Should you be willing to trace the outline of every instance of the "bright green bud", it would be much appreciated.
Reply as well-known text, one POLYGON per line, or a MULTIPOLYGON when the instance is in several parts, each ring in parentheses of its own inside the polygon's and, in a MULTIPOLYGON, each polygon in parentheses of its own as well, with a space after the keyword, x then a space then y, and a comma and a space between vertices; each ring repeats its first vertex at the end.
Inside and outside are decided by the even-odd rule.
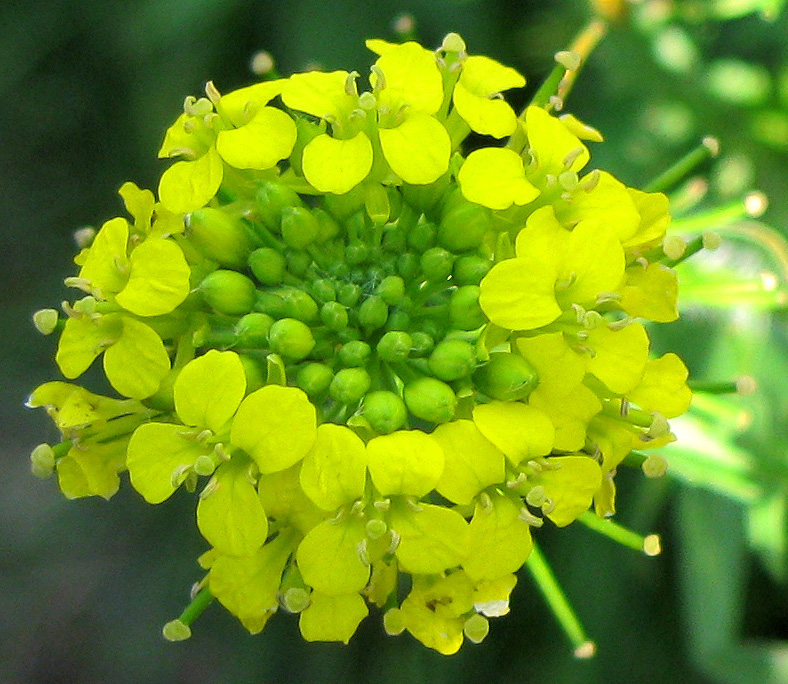
POLYGON ((338 236, 341 232, 341 226, 334 220, 332 216, 322 209, 316 208, 311 210, 318 223, 318 234, 316 240, 317 243, 323 243, 331 240, 338 236))
POLYGON ((304 249, 315 241, 319 235, 320 229, 318 221, 309 209, 302 207, 285 207, 281 214, 281 231, 284 242, 289 246, 295 249, 304 249))
POLYGON ((266 182, 261 184, 256 194, 256 201, 259 218, 268 229, 279 233, 282 213, 286 207, 302 207, 303 203, 297 193, 290 187, 274 182, 266 182))
POLYGON ((287 288, 279 293, 285 305, 285 316, 298 319, 304 322, 311 322, 317 318, 319 309, 317 303, 305 292, 296 288, 287 288))
POLYGON ((337 331, 336 337, 341 343, 346 343, 351 341, 360 340, 362 336, 360 331, 356 327, 349 326, 337 331))
POLYGON ((327 391, 333 379, 334 374, 330 367, 319 363, 310 363, 299 369, 296 378, 296 384, 311 397, 319 396, 327 391))
POLYGON ((234 330, 237 340, 237 346, 243 348, 264 348, 267 344, 268 333, 274 321, 272 317, 264 313, 253 312, 241 317, 235 325, 234 330))
POLYGON ((354 307, 358 302, 361 296, 362 292, 361 288, 357 285, 353 283, 345 283, 339 287, 337 295, 338 301, 343 305, 350 308, 354 307))
POLYGON ((485 639, 489 632, 489 622, 487 618, 479 614, 474 614, 465 623, 463 629, 465 636, 473 643, 480 643, 485 639))
POLYGON ((409 411, 416 417, 432 423, 444 423, 450 421, 454 416, 457 403, 457 398, 451 387, 442 381, 428 377, 422 377, 407 384, 404 389, 404 401, 409 411))
POLYGON ((364 207, 365 199, 364 190, 361 184, 346 193, 340 195, 330 194, 325 195, 323 202, 326 209, 339 221, 343 221, 364 207))
POLYGON ((402 186, 402 193, 405 201, 412 207, 421 213, 425 213, 439 202, 444 193, 451 183, 451 177, 450 173, 446 173, 431 184, 421 185, 410 185, 406 184, 402 186))
POLYGON ((411 252, 406 252, 399 255, 396 264, 398 274, 406 281, 412 281, 419 272, 420 260, 418 256, 411 252))
POLYGON ((266 384, 266 373, 257 358, 244 354, 238 354, 242 364, 246 381, 246 390, 247 394, 255 391, 266 384))
POLYGON ((312 263, 312 257, 308 252, 294 249, 287 249, 285 253, 285 258, 288 271, 297 277, 303 277, 309 267, 312 263))
POLYGON ((391 275, 386 277, 381 281, 376 290, 377 293, 387 305, 396 305, 403 299, 405 292, 405 285, 403 279, 399 276, 391 275))
POLYGON ((333 281, 329 279, 317 279, 311 283, 311 291, 312 295, 318 302, 323 303, 336 300, 336 289, 333 281))
POLYGON ((507 352, 494 352, 487 363, 479 367, 474 374, 474 381, 479 390, 494 399, 505 401, 514 401, 526 398, 538 383, 538 377, 535 370, 528 361, 521 356, 507 352))
POLYGON ((306 357, 312 350, 315 345, 315 341, 310 329, 306 324, 299 320, 292 318, 285 318, 274 322, 269 331, 269 340, 272 350, 288 360, 298 361, 306 357))
POLYGON ((200 284, 198 290, 207 304, 217 312, 229 315, 241 315, 250 312, 255 304, 256 296, 256 290, 254 282, 246 276, 236 271, 221 269, 217 269, 206 276, 200 284))
POLYGON ((407 236, 407 241, 409 248, 417 252, 424 252, 435 244, 437 229, 434 224, 422 218, 409 232, 407 236))
POLYGON ((486 318, 478 303, 480 291, 479 287, 475 285, 466 285, 459 288, 452 293, 449 304, 449 316, 452 327, 461 330, 475 330, 486 323, 486 318))
POLYGON ((421 258, 420 263, 421 269, 426 279, 431 282, 439 282, 446 279, 451 275, 455 256, 441 247, 433 247, 424 252, 421 258))
POLYGON ((359 308, 358 316, 360 325, 366 330, 371 331, 381 328, 385 325, 388 317, 388 307, 385 303, 382 298, 376 295, 372 295, 363 302, 359 308))
POLYGON ((407 312, 400 309, 396 309, 389 314, 385 327, 386 331, 405 331, 409 330, 411 322, 411 317, 407 312))
POLYGON ((399 331, 391 331, 384 334, 379 341, 376 347, 377 353, 381 360, 394 363, 403 361, 408 358, 412 344, 411 337, 407 332, 399 331))
POLYGON ((229 215, 224 211, 210 207, 206 207, 192 212, 187 218, 187 234, 192 243, 208 258, 222 265, 234 268, 244 268, 248 257, 253 247, 249 234, 240 219, 229 215))
POLYGON ((456 260, 453 267, 453 277, 458 286, 469 285, 478 285, 490 269, 493 263, 490 260, 478 255, 463 255, 456 260))
POLYGON ((287 317, 287 305, 280 293, 263 291, 258 293, 255 305, 255 310, 269 315, 275 319, 287 317))
POLYGON ((374 225, 383 225, 388 221, 391 211, 389 196, 385 187, 376 183, 367 186, 365 193, 365 210, 374 225))
POLYGON ((361 400, 371 386, 371 378, 364 368, 355 367, 351 368, 344 368, 337 372, 330 384, 329 392, 332 399, 342 404, 354 404, 361 400))
POLYGON ((434 348, 434 340, 432 336, 423 331, 416 331, 411 334, 412 346, 412 355, 418 357, 428 356, 434 348))
POLYGON ((382 244, 384 250, 397 254, 404 252, 406 248, 407 241, 404 231, 398 228, 393 228, 384 232, 382 244))
POLYGON ((342 346, 338 353, 338 357, 341 364, 347 367, 359 367, 365 365, 371 354, 371 348, 369 344, 360 340, 351 340, 342 346))
POLYGON ((58 326, 59 316, 57 310, 49 308, 45 308, 35 312, 33 316, 33 321, 36 328, 41 334, 48 335, 54 332, 58 326))
POLYGON ((337 331, 345 328, 348 324, 348 315, 346 307, 339 303, 334 301, 329 301, 322 306, 320 312, 320 318, 324 325, 333 331, 337 331))
POLYGON ((396 394, 389 391, 377 391, 366 394, 362 408, 362 414, 378 434, 388 434, 397 430, 405 424, 407 417, 407 411, 404 401, 396 394))
POLYGON ((489 209, 469 202, 465 202, 453 206, 443 215, 438 231, 438 243, 450 251, 455 252, 467 251, 478 248, 491 224, 491 214, 489 209))
POLYGON ((248 261, 249 267, 254 275, 261 284, 271 286, 277 285, 282 282, 286 269, 286 264, 284 256, 278 251, 274 249, 265 247, 254 250, 249 256, 248 261))
POLYGON ((40 478, 44 479, 50 476, 54 472, 56 460, 54 451, 50 445, 46 444, 40 444, 32 450, 30 457, 32 474, 40 478))
POLYGON ((441 341, 435 348, 429 358, 429 368, 437 378, 446 381, 453 381, 468 376, 476 369, 477 361, 475 347, 465 340, 451 339, 441 341))
POLYGON ((345 250, 345 257, 347 262, 352 265, 357 265, 365 263, 369 256, 370 250, 367 244, 359 240, 355 240, 348 244, 345 250))

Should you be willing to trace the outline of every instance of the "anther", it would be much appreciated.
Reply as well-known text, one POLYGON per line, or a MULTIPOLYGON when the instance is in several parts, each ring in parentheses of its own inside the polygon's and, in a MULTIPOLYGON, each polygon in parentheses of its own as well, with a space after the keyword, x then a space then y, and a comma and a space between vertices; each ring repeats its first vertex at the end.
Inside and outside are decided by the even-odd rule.
POLYGON ((564 100, 560 97, 556 95, 552 95, 549 99, 549 103, 555 111, 562 111, 564 104, 564 100))
POLYGON ((590 193, 596 188, 601 178, 601 173, 597 168, 589 173, 584 177, 580 183, 580 187, 586 192, 590 193))
POLYGON ((705 249, 712 251, 718 249, 722 243, 722 238, 720 234, 715 231, 704 231, 702 234, 702 242, 705 249))
POLYGON ((543 519, 537 516, 530 512, 527 508, 524 507, 519 510, 518 519, 522 520, 531 526, 537 528, 542 527, 544 523, 543 519))
POLYGON ((386 88, 386 81, 385 76, 382 70, 376 65, 372 65, 370 70, 375 76, 375 84, 373 89, 373 93, 382 90, 386 88))
POLYGON ((583 152, 583 148, 577 147, 569 152, 563 159, 562 164, 565 169, 569 170, 577 160, 583 152))
POLYGON ((581 56, 577 52, 569 51, 560 51, 555 54, 554 58, 556 62, 568 70, 573 72, 578 70, 581 64, 581 56))
POLYGON ((633 318, 627 316, 618 321, 613 322, 608 324, 608 328, 612 331, 618 331, 623 329, 627 327, 633 323, 633 318))
POLYGON ((90 246, 96 234, 96 230, 90 226, 86 226, 73 232, 73 238, 79 249, 84 249, 90 246))
POLYGON ((219 482, 216 478, 212 478, 203 489, 199 495, 199 499, 203 500, 216 492, 221 486, 219 482))
MULTIPOLYGON (((347 74, 345 81, 344 90, 347 95, 351 97, 358 97, 358 93, 356 80, 361 75, 355 70, 347 74)), ((382 71, 381 76, 382 78, 382 71)))
POLYGON ((681 259, 685 252, 687 247, 686 241, 678 235, 667 235, 663 242, 662 249, 666 256, 675 261, 676 260, 681 259))
POLYGON ((208 81, 205 86, 205 91, 207 96, 211 103, 215 106, 218 104, 221 99, 221 95, 216 87, 212 81, 208 81))

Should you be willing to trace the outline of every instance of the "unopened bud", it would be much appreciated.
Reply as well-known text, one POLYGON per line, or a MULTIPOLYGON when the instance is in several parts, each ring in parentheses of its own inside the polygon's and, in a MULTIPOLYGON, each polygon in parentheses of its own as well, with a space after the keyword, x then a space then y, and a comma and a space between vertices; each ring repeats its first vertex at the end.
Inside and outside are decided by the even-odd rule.
POLYGON ((50 445, 46 444, 38 444, 32 451, 30 455, 31 467, 31 471, 34 476, 44 479, 52 475, 55 468, 56 460, 54 451, 50 445))
POLYGON ((287 206, 282 209, 280 223, 280 227, 283 241, 289 246, 295 249, 304 249, 311 244, 319 237, 320 227, 318 220, 309 209, 299 206, 287 206))
POLYGON ((350 405, 357 403, 366 394, 370 387, 371 383, 371 379, 367 371, 364 368, 354 367, 340 370, 334 377, 330 384, 329 391, 331 398, 339 403, 350 405))
POLYGON ((296 385, 311 397, 320 396, 328 390, 334 375, 333 371, 330 367, 320 363, 309 363, 298 371, 296 378, 296 385))
POLYGON ((504 401, 515 401, 525 399, 538 384, 538 377, 536 371, 526 359, 517 354, 506 352, 496 352, 491 354, 488 362, 477 369, 474 375, 474 381, 478 389, 492 398, 504 401))
POLYGON ((57 327, 59 316, 57 310, 49 308, 36 311, 33 316, 33 322, 35 327, 41 334, 48 335, 55 331, 57 327))
POLYGON ((440 342, 435 348, 429 358, 429 368, 436 377, 445 381, 453 381, 468 376, 475 370, 477 363, 475 347, 465 340, 449 339, 440 342))
POLYGON ((406 332, 402 331, 389 331, 382 336, 377 345, 376 349, 378 356, 381 360, 394 363, 401 362, 407 359, 410 353, 412 342, 410 335, 406 332))
POLYGON ((455 258, 453 254, 446 250, 440 247, 435 247, 429 249, 423 253, 420 262, 421 269, 424 276, 429 282, 439 282, 445 280, 451 275, 455 258))
POLYGON ((444 423, 450 421, 454 416, 457 404, 457 398, 451 387, 442 381, 428 377, 423 377, 407 384, 404 389, 404 401, 409 411, 418 418, 434 423, 444 423))
POLYGON ((271 286, 280 284, 284 276, 286 269, 286 264, 284 256, 277 250, 270 248, 260 248, 253 251, 248 258, 248 264, 255 277, 261 284, 271 286))
POLYGON ((492 216, 490 210, 477 204, 467 202, 463 202, 453 206, 442 218, 438 230, 438 241, 441 246, 452 252, 461 252, 476 249, 482 242, 485 235, 490 228, 492 216))
POLYGON ((403 299, 405 292, 405 285, 404 280, 399 276, 391 275, 384 278, 378 286, 376 290, 377 294, 381 297, 386 304, 393 306, 399 304, 403 299))
POLYGON ((268 338, 272 350, 287 360, 298 361, 306 357, 312 350, 315 345, 315 340, 309 327, 302 321, 292 318, 285 318, 274 322, 270 328, 268 338))
POLYGON ((407 410, 405 404, 401 398, 393 392, 382 390, 366 394, 362 410, 362 414, 377 434, 388 434, 400 428, 405 424, 407 417, 407 410))
POLYGON ((452 327, 459 330, 475 330, 485 324, 487 320, 479 305, 480 288, 475 285, 466 285, 460 287, 451 294, 449 305, 449 316, 452 327))
POLYGON ((328 301, 320 308, 320 318, 324 325, 331 330, 336 331, 343 330, 348 324, 348 315, 346 307, 335 301, 328 301))
POLYGON ((253 246, 249 235, 240 218, 229 216, 224 210, 206 207, 192 212, 187 218, 187 235, 189 239, 207 258, 217 262, 221 265, 239 269, 245 267, 253 246))
POLYGON ((414 357, 421 357, 429 355, 434 347, 434 338, 427 333, 422 331, 416 331, 411 334, 412 347, 411 352, 414 357))
POLYGON ((263 348, 266 346, 270 329, 275 320, 269 315, 264 313, 254 312, 245 315, 239 319, 234 328, 234 332, 236 336, 236 346, 243 348, 263 348))
POLYGON ((382 298, 376 295, 372 295, 363 302, 359 308, 358 313, 359 324, 368 331, 373 331, 383 327, 388 317, 388 307, 382 298))
POLYGON ((280 229, 282 212, 286 207, 303 207, 303 202, 295 191, 290 187, 274 182, 265 182, 259 187, 256 196, 256 202, 259 218, 268 229, 278 233, 280 229))
POLYGON ((206 276, 197 288, 206 303, 217 312, 229 315, 242 315, 251 311, 255 302, 256 291, 254 282, 246 276, 236 271, 217 269, 206 276))
POLYGON ((371 354, 371 348, 369 344, 361 340, 351 340, 342 346, 338 353, 339 360, 342 365, 348 367, 360 367, 365 365, 371 354))
POLYGON ((458 258, 454 263, 452 275, 453 279, 459 286, 478 285, 490 269, 493 263, 490 260, 477 255, 465 255, 458 258))

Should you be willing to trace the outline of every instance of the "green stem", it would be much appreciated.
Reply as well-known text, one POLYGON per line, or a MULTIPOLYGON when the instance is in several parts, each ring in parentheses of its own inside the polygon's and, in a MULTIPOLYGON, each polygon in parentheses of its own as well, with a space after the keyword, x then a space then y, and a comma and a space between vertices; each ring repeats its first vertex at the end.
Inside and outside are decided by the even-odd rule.
POLYGON ((659 537, 653 534, 646 536, 641 535, 618 524, 607 518, 601 518, 588 510, 577 519, 580 523, 622 545, 650 556, 658 555, 661 550, 659 537))
POLYGON ((705 137, 700 144, 655 178, 642 189, 647 192, 663 192, 675 186, 708 159, 716 157, 719 152, 719 143, 715 138, 705 137))
POLYGON ((555 577, 552 570, 538 546, 535 543, 533 549, 526 563, 528 569, 538 586, 548 605, 575 649, 576 657, 588 658, 594 654, 594 644, 588 638, 583 627, 555 577))
POLYGON ((178 618, 168 623, 164 626, 162 631, 165 638, 170 641, 179 641, 187 639, 191 636, 191 631, 190 626, 204 611, 212 602, 214 598, 207 587, 203 587, 194 597, 178 618))
POLYGON ((749 193, 745 197, 707 211, 698 212, 683 218, 675 219, 671 225, 671 233, 694 233, 709 229, 719 229, 727 225, 749 218, 755 218, 761 215, 767 204, 765 197, 759 193, 749 193))

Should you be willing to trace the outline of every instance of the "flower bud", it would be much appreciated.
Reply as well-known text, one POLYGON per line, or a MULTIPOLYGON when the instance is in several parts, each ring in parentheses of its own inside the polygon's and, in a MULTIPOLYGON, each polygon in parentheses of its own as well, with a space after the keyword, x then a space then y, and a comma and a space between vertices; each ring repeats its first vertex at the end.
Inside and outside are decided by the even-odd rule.
POLYGON ((403 279, 399 276, 393 275, 389 275, 381 281, 376 290, 377 294, 381 297, 386 304, 394 306, 398 304, 404 296, 405 292, 405 285, 403 279))
POLYGON ((420 262, 421 269, 424 276, 429 282, 439 282, 444 280, 451 275, 455 256, 441 247, 435 247, 429 249, 423 253, 420 262))
POLYGON ((475 285, 466 285, 459 288, 452 293, 449 304, 449 317, 452 327, 461 330, 474 330, 485 324, 487 320, 478 303, 480 291, 479 287, 475 285))
POLYGON ((369 247, 366 243, 359 240, 355 240, 350 242, 345 249, 345 258, 348 263, 352 265, 357 265, 365 263, 368 260, 370 251, 369 247))
POLYGON ((345 221, 347 218, 356 213, 364 207, 365 199, 363 185, 359 184, 348 192, 340 195, 332 194, 325 195, 323 202, 324 206, 333 217, 340 221, 345 221))
POLYGON ((284 254, 287 266, 287 270, 292 274, 299 278, 304 276, 307 270, 312 263, 312 257, 308 252, 294 249, 287 249, 284 254))
POLYGON ((409 411, 418 418, 434 423, 444 423, 450 421, 454 416, 458 399, 451 387, 442 381, 429 377, 422 377, 407 384, 404 389, 404 401, 409 411))
POLYGON ((397 259, 396 266, 398 274, 406 281, 410 281, 414 279, 419 272, 420 260, 418 256, 411 252, 406 252, 399 255, 397 259))
POLYGON ((365 397, 362 409, 362 414, 378 434, 388 434, 397 430, 405 424, 407 417, 407 411, 404 401, 396 394, 389 391, 376 391, 368 393, 365 397))
POLYGON ((453 278, 458 286, 467 285, 478 285, 490 269, 493 263, 490 260, 477 255, 463 255, 456 260, 453 267, 453 278))
POLYGON ((376 295, 372 295, 363 302, 359 308, 358 316, 360 325, 369 332, 384 327, 388 317, 388 307, 385 303, 382 298, 376 295))
POLYGON ((399 228, 392 228, 384 233, 382 242, 383 250, 397 254, 404 252, 407 244, 406 236, 403 230, 399 228))
POLYGON ((411 337, 407 332, 399 331, 391 331, 384 334, 379 341, 376 347, 377 354, 381 360, 394 363, 403 361, 408 358, 412 344, 411 337))
POLYGON ((282 211, 287 207, 303 207, 303 202, 295 191, 290 187, 274 182, 264 182, 259 187, 255 197, 259 218, 268 229, 275 232, 280 232, 282 211))
POLYGON ((256 296, 256 290, 254 282, 246 276, 236 271, 221 269, 217 269, 206 276, 200 284, 198 290, 207 304, 217 312, 229 315, 241 315, 250 312, 255 304, 256 296))
POLYGON ((296 377, 296 385, 312 398, 320 395, 327 391, 333 379, 334 374, 330 367, 320 363, 309 363, 300 369, 296 377))
POLYGON ((339 287, 337 294, 337 300, 343 305, 350 308, 356 306, 361 296, 362 292, 360 287, 353 283, 345 283, 339 287))
POLYGON ((411 324, 411 317, 407 312, 401 309, 396 309, 390 313, 386 322, 385 329, 388 331, 408 331, 411 324))
POLYGON ((407 236, 407 241, 409 248, 417 252, 424 252, 435 244, 437 229, 435 225, 428 221, 422 218, 409 232, 407 236))
POLYGON ((254 250, 248 257, 248 265, 254 275, 261 284, 269 286, 279 285, 282 281, 286 270, 286 264, 284 256, 278 251, 274 249, 265 247, 254 250))
POLYGON ((323 243, 331 240, 338 236, 342 230, 340 226, 329 213, 319 208, 315 208, 311 210, 318 223, 318 234, 316 240, 317 243, 323 243))
POLYGON ((268 334, 271 327, 274 322, 274 318, 264 313, 254 312, 245 315, 239 319, 234 328, 234 332, 237 339, 236 345, 242 348, 262 348, 266 347, 268 334))
POLYGON ((423 331, 416 331, 411 334, 412 346, 412 355, 418 357, 428 356, 434 348, 434 340, 432 336, 423 331))
POLYGON ((302 207, 288 207, 283 208, 281 215, 281 228, 282 238, 287 245, 295 249, 304 249, 315 241, 319 235, 320 229, 318 221, 309 209, 302 207))
POLYGON ((266 374, 258 358, 245 354, 238 354, 243 367, 246 381, 246 390, 247 394, 256 390, 266 384, 266 374))
POLYGON ((32 451, 30 455, 31 467, 31 471, 34 476, 44 479, 49 477, 54 472, 56 460, 54 451, 50 445, 44 443, 36 446, 32 451))
POLYGON ((451 176, 448 172, 432 183, 425 185, 402 185, 402 192, 405 202, 419 212, 425 213, 438 203, 449 186, 451 182, 451 176))
POLYGON ((310 288, 312 296, 319 302, 323 303, 331 301, 336 301, 337 296, 335 286, 333 280, 321 278, 313 281, 310 288))
POLYGON ((331 398, 342 404, 354 404, 361 400, 369 389, 371 384, 371 379, 365 368, 354 367, 352 368, 345 368, 337 372, 330 384, 329 391, 331 398))
POLYGON ((451 252, 459 252, 477 249, 481 244, 485 234, 491 225, 491 214, 490 210, 477 204, 464 202, 452 207, 442 218, 438 230, 438 243, 451 252))
POLYGON ((369 344, 360 340, 351 340, 342 346, 338 353, 338 357, 341 364, 347 367, 359 367, 365 365, 371 354, 371 348, 369 344))
POLYGON ((306 357, 312 350, 315 345, 315 341, 310 329, 306 324, 299 320, 292 318, 284 318, 273 323, 269 331, 268 337, 272 350, 288 360, 298 361, 306 357))
POLYGON ((311 322, 317 318, 319 309, 317 303, 305 292, 296 288, 286 288, 277 292, 284 304, 285 316, 297 319, 304 322, 311 322))
POLYGON ((348 326, 348 315, 346 307, 338 302, 333 301, 329 301, 322 306, 320 312, 320 318, 324 325, 331 330, 336 331, 341 330, 348 326))
POLYGON ((429 358, 429 368, 436 377, 445 381, 453 381, 468 376, 475 370, 477 363, 476 352, 474 346, 465 340, 449 339, 440 342, 435 348, 429 358))
POLYGON ((253 247, 252 241, 241 219, 230 216, 225 211, 209 207, 205 207, 192 212, 187 219, 187 234, 190 240, 207 258, 217 262, 222 265, 234 268, 244 268, 248 257, 253 247))
POLYGON ((473 378, 476 385, 480 391, 492 398, 504 401, 514 401, 526 398, 538 384, 538 377, 535 370, 527 360, 521 356, 507 352, 494 352, 487 363, 477 369, 473 378))

